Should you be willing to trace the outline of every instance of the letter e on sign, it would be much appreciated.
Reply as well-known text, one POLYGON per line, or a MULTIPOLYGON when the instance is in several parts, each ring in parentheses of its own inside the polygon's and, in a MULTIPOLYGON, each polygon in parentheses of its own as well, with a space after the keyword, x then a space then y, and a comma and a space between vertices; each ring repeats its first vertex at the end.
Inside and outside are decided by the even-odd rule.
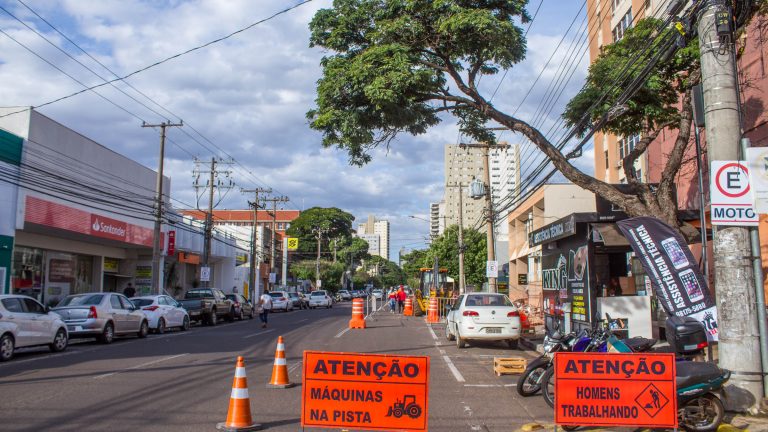
POLYGON ((555 356, 555 423, 561 425, 584 426, 678 428, 676 389, 676 366, 674 353, 660 354, 653 353, 633 354, 605 353, 581 353, 557 352, 555 356))
POLYGON ((403 356, 305 351, 303 361, 301 426, 344 429, 371 430, 426 431, 428 415, 429 356, 403 356))
POLYGON ((710 186, 711 204, 711 220, 713 224, 720 225, 757 226, 759 219, 758 215, 754 209, 753 193, 750 182, 749 168, 746 162, 740 161, 712 161, 711 166, 711 182, 710 186))

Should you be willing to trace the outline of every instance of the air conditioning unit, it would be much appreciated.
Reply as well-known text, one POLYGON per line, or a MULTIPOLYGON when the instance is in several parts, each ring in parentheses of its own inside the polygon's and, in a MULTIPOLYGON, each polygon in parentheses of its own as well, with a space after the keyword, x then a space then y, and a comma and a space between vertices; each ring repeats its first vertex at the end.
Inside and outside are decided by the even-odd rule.
POLYGON ((622 168, 623 166, 623 159, 619 159, 616 164, 616 168, 622 168))

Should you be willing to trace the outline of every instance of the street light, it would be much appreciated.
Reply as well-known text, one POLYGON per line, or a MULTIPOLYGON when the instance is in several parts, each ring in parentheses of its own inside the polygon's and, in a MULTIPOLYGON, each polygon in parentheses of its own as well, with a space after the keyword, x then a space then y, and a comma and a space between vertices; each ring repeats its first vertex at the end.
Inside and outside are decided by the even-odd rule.
POLYGON ((418 219, 427 222, 431 222, 430 220, 420 217, 414 215, 410 215, 408 216, 409 218, 418 219))

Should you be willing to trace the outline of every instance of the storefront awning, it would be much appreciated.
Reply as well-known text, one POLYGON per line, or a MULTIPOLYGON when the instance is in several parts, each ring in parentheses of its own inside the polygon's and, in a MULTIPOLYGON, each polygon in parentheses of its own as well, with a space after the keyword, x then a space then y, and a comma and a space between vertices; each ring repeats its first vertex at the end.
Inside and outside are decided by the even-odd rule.
POLYGON ((629 242, 627 240, 614 223, 593 223, 591 226, 593 230, 593 241, 597 243, 601 242, 606 246, 629 246, 629 242))

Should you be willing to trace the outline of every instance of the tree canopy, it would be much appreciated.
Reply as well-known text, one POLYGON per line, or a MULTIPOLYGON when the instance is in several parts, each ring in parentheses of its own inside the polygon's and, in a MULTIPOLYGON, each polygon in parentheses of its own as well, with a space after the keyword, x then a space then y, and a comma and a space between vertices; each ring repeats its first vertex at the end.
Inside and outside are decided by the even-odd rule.
POLYGON ((330 239, 342 239, 346 240, 350 238, 352 234, 352 223, 355 219, 353 215, 337 208, 329 208, 313 207, 302 212, 296 219, 291 222, 291 225, 286 232, 288 236, 299 238, 298 252, 303 253, 311 253, 316 251, 317 243, 317 237, 316 230, 321 229, 325 232, 322 236, 322 244, 325 245, 326 251, 330 239))

